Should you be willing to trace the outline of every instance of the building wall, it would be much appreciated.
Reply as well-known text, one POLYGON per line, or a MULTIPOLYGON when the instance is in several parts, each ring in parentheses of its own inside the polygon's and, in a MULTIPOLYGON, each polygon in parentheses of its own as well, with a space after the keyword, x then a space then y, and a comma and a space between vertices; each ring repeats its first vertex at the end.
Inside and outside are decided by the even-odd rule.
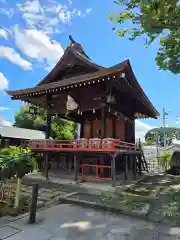
POLYGON ((130 121, 126 121, 125 124, 125 141, 133 143, 135 143, 135 121, 129 122, 130 121))
POLYGON ((83 136, 82 137, 86 138, 90 138, 91 136, 91 123, 89 122, 85 122, 87 123, 84 123, 82 127, 83 127, 83 136))
POLYGON ((125 141, 125 120, 116 120, 116 138, 121 140, 124 141, 125 141))
MULTIPOLYGON (((119 139, 123 141, 125 141, 125 135, 126 131, 125 126, 126 128, 125 121, 123 120, 116 120, 115 127, 115 136, 113 136, 113 120, 109 119, 107 119, 106 126, 106 137, 113 137, 119 139)), ((101 129, 101 121, 99 120, 94 120, 91 122, 86 122, 83 126, 83 137, 88 138, 95 137, 99 137, 98 134, 98 130, 101 129)))

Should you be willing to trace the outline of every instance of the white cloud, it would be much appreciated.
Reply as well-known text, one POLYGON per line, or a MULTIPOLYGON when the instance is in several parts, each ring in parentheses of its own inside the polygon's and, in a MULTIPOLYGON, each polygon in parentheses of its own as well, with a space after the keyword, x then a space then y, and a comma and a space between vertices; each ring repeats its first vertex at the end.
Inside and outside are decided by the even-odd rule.
POLYGON ((17 6, 28 28, 32 28, 45 31, 46 32, 51 33, 55 31, 54 27, 59 25, 68 23, 75 17, 81 17, 90 12, 89 9, 85 10, 84 12, 78 9, 74 8, 72 8, 72 2, 71 0, 67 0, 67 4, 61 4, 54 0, 33 0, 29 1, 25 1, 25 2, 21 4, 17 4, 17 6))
POLYGON ((3 16, 4 15, 9 18, 12 18, 15 12, 15 10, 14 9, 9 7, 7 8, 3 7, 5 8, 0 8, 0 12, 3 16))
POLYGON ((33 29, 20 30, 16 27, 14 37, 15 35, 15 41, 16 45, 29 59, 39 61, 45 65, 45 67, 51 67, 55 65, 62 56, 64 52, 63 49, 59 43, 55 41, 50 40, 50 39, 47 34, 44 33, 44 32, 33 29))
POLYGON ((0 37, 2 37, 7 40, 8 38, 8 34, 6 30, 4 29, 0 29, 0 37))
POLYGON ((143 122, 139 120, 136 120, 135 123, 135 133, 136 139, 140 139, 139 138, 144 141, 145 134, 151 129, 155 127, 153 126, 152 126, 143 122))
POLYGON ((92 8, 88 8, 87 10, 86 8, 86 13, 90 13, 92 10, 92 8))
POLYGON ((11 48, 4 46, 0 46, 0 58, 5 58, 9 60, 10 62, 18 65, 24 69, 25 70, 31 70, 32 68, 32 64, 26 60, 25 60, 22 58, 21 57, 13 48, 11 48))
POLYGON ((4 117, 0 115, 0 126, 12 126, 12 123, 4 119, 4 117))
POLYGON ((8 110, 9 108, 8 107, 0 106, 0 111, 8 110))
POLYGON ((8 87, 8 81, 4 75, 2 75, 4 74, 0 72, 0 90, 5 89, 8 87))
POLYGON ((0 28, 0 37, 7 39, 13 38, 17 48, 24 55, 21 55, 13 48, 6 46, 0 46, 0 58, 6 58, 11 62, 20 66, 26 70, 32 69, 32 64, 40 64, 47 70, 51 69, 57 62, 63 54, 63 49, 59 43, 52 39, 57 39, 57 35, 59 35, 64 30, 62 25, 66 25, 71 22, 76 17, 84 17, 91 12, 91 7, 83 10, 74 7, 74 2, 71 0, 66 0, 65 4, 58 3, 58 1, 54 0, 35 0, 19 1, 11 3, 11 5, 9 1, 0 0, 4 2, 3 6, 0 10, 0 14, 3 14, 6 18, 7 21, 4 20, 4 23, 8 22, 8 28, 0 28), (18 25, 9 25, 9 21, 6 17, 11 18, 11 22, 16 22, 18 25), (25 55, 27 58, 27 60, 21 57, 25 55), (19 19, 18 24, 17 22, 17 18, 19 19))

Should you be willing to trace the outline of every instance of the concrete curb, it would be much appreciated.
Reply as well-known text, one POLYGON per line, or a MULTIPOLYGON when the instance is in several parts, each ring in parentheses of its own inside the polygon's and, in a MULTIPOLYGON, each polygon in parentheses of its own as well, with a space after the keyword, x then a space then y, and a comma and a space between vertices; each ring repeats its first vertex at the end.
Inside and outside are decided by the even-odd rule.
POLYGON ((156 224, 161 224, 173 227, 179 227, 179 224, 166 222, 162 220, 153 220, 148 218, 148 212, 150 211, 142 211, 136 212, 138 211, 132 211, 125 209, 117 208, 112 206, 102 205, 92 201, 81 200, 72 198, 73 197, 60 197, 59 200, 59 204, 74 204, 78 205, 82 207, 91 208, 98 210, 105 211, 113 214, 118 215, 120 214, 125 216, 142 220, 144 220, 144 221, 156 224))
POLYGON ((114 207, 105 205, 102 205, 92 201, 80 200, 78 198, 78 200, 71 197, 61 197, 60 196, 59 201, 62 205, 63 203, 74 204, 84 207, 89 207, 94 209, 101 210, 109 212, 116 214, 120 214, 125 215, 131 217, 135 217, 133 218, 139 217, 145 220, 147 220, 145 214, 140 212, 139 213, 135 211, 131 211, 114 207))

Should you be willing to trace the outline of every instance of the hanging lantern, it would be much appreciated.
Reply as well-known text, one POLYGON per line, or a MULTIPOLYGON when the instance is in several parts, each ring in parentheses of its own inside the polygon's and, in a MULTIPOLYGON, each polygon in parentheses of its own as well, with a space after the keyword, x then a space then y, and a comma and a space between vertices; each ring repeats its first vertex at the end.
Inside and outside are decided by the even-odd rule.
POLYGON ((115 104, 116 101, 114 96, 110 94, 108 95, 107 96, 106 102, 109 104, 115 104))

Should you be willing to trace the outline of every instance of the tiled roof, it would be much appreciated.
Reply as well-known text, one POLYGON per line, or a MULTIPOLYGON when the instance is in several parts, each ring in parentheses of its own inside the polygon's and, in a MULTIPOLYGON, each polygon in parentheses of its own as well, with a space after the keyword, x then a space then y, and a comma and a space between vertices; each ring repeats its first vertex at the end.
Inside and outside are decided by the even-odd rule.
POLYGON ((0 126, 0 136, 5 137, 11 138, 26 139, 28 140, 33 139, 45 139, 45 133, 41 131, 28 129, 22 128, 13 127, 7 126, 0 126))
POLYGON ((33 88, 30 88, 18 90, 8 90, 7 93, 11 95, 18 95, 42 91, 48 90, 56 88, 63 87, 73 84, 75 84, 88 81, 99 78, 109 76, 107 75, 115 74, 115 73, 123 71, 123 69, 104 69, 97 72, 91 73, 90 73, 83 75, 78 76, 65 79, 58 81, 40 85, 33 88))

